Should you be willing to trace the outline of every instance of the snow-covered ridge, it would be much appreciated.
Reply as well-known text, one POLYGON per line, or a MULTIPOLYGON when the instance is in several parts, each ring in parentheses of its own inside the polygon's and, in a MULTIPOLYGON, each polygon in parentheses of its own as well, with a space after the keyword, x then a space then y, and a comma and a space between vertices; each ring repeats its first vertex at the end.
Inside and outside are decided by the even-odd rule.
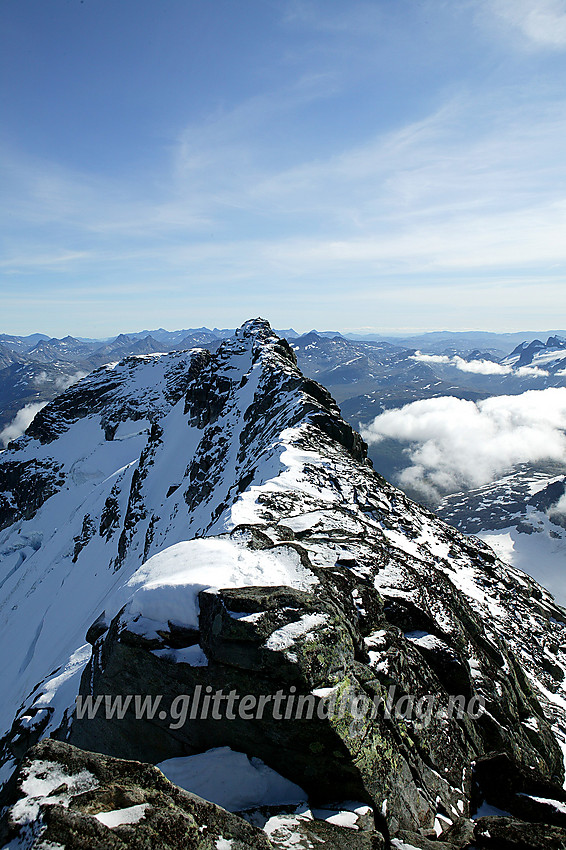
MULTIPOLYGON (((566 742, 566 612, 555 605, 550 594, 525 575, 502 564, 485 544, 464 537, 381 479, 366 460, 362 439, 344 422, 327 391, 301 374, 289 345, 275 336, 266 322, 258 320, 247 323, 213 354, 205 350, 132 358, 88 376, 41 411, 26 435, 0 456, 0 556, 0 641, 6 647, 0 726, 5 731, 3 779, 35 735, 66 734, 79 688, 109 687, 101 657, 123 649, 127 635, 148 664, 203 683, 224 675, 236 652, 235 671, 254 659, 264 676, 299 675, 311 694, 339 687, 380 688, 393 680, 414 691, 485 696, 488 714, 487 726, 410 730, 418 746, 406 748, 398 728, 386 729, 363 761, 352 743, 352 771, 366 796, 397 817, 434 819, 438 805, 457 816, 467 804, 467 772, 472 759, 495 741, 505 748, 512 733, 516 758, 559 780, 563 773, 558 742, 566 742), (186 643, 166 642, 183 631, 186 643), (244 656, 236 654, 242 640, 248 648, 244 656), (404 778, 392 789, 391 776, 404 778), (531 731, 535 715, 540 734, 531 731)), ((294 750, 291 742, 257 755, 270 763, 294 750)), ((128 753, 147 743, 137 734, 128 753)), ((242 740, 228 741, 235 751, 244 752, 242 740)), ((165 743, 172 749, 185 745, 176 738, 165 743)), ((225 734, 239 735, 236 723, 225 734)), ((304 747, 294 745, 299 761, 304 747)))
MULTIPOLYGON (((316 414, 327 416, 325 391, 303 378, 286 343, 274 335, 266 321, 249 321, 213 355, 203 349, 157 356, 136 356, 93 372, 44 408, 24 435, 0 456, 0 556, 0 642, 11 649, 4 668, 0 729, 5 731, 26 695, 53 670, 63 667, 83 643, 86 631, 103 609, 112 617, 132 596, 136 570, 154 554, 197 537, 225 532, 241 521, 254 521, 256 494, 271 480, 274 487, 292 486, 296 470, 309 456, 293 447, 299 428, 316 414)), ((202 563, 211 565, 210 581, 193 581, 194 587, 262 583, 259 570, 250 566, 250 556, 234 556, 232 567, 211 548, 202 563)), ((293 583, 288 567, 271 562, 266 582, 293 583)), ((174 547, 168 565, 178 564, 174 547)), ((73 681, 77 687, 79 669, 74 671, 73 681)))
POLYGON ((518 346, 505 358, 500 362, 505 366, 516 368, 525 368, 530 367, 545 370, 551 374, 563 377, 566 372, 566 340, 557 336, 548 338, 546 344, 540 340, 535 340, 529 343, 525 342, 518 346))

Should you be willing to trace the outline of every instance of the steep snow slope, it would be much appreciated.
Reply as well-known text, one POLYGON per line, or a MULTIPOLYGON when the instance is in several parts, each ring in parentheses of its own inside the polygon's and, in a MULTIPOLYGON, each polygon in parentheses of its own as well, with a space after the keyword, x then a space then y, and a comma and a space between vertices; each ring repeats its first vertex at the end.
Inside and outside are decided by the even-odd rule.
POLYGON ((328 392, 299 373, 292 350, 260 319, 247 324, 213 354, 203 350, 131 358, 93 373, 42 410, 23 437, 0 455, 0 629, 1 646, 9 648, 3 670, 4 779, 36 736, 55 732, 88 749, 102 747, 111 754, 159 761, 222 746, 257 756, 291 780, 306 770, 301 786, 312 794, 343 789, 371 802, 393 828, 434 823, 439 811, 454 820, 471 806, 471 761, 496 748, 510 753, 515 763, 531 766, 552 782, 563 781, 560 747, 565 739, 566 614, 531 578, 502 564, 482 542, 466 538, 414 503, 373 472, 360 437, 344 422, 328 392), (482 696, 488 709, 480 721, 435 719, 431 727, 380 718, 359 732, 328 722, 300 734, 293 725, 245 727, 236 723, 173 734, 152 721, 141 733, 126 725, 82 724, 72 717, 76 693, 115 693, 118 687, 185 687, 233 681, 241 687, 276 687, 293 681, 308 694, 352 687, 359 694, 378 694, 394 683, 405 693, 482 696))
POLYGON ((561 605, 566 605, 566 529, 555 527, 544 513, 530 510, 525 518, 535 527, 534 533, 513 525, 501 529, 482 531, 478 536, 494 549, 501 560, 523 570, 540 582, 552 592, 561 605))

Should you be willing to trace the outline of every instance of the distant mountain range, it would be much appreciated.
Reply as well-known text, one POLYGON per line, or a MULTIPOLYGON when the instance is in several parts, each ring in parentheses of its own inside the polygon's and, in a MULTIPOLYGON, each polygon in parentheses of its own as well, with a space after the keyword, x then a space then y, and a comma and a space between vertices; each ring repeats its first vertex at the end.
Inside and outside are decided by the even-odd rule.
POLYGON ((404 347, 413 347, 427 353, 448 353, 452 351, 470 351, 477 348, 484 350, 499 350, 503 356, 524 341, 530 342, 539 338, 545 338, 551 336, 566 337, 566 330, 551 330, 549 331, 505 333, 474 331, 455 332, 451 331, 430 332, 418 335, 391 335, 369 334, 364 335, 344 334, 345 338, 357 340, 361 339, 379 341, 389 341, 404 347))
MULTIPOLYGON (((453 348, 459 351, 478 348, 483 350, 498 349, 505 355, 524 342, 529 342, 548 337, 566 337, 566 330, 529 331, 510 333, 502 333, 478 331, 440 331, 414 335, 369 333, 365 334, 343 333, 331 330, 321 331, 313 329, 309 333, 332 338, 339 336, 355 341, 389 342, 401 347, 417 348, 428 353, 443 353, 453 348)), ((201 327, 170 331, 163 328, 120 334, 120 338, 126 336, 132 340, 151 337, 158 342, 165 343, 172 348, 189 337, 202 334, 214 339, 225 339, 233 335, 235 329, 225 329, 201 327)), ((5 345, 12 349, 27 351, 34 347, 38 342, 57 341, 44 334, 36 333, 27 336, 0 334, 0 346, 5 345)), ((117 337, 102 338, 98 339, 77 337, 77 341, 99 346, 114 341, 117 337)), ((276 330, 279 335, 289 340, 305 335, 291 328, 276 330)))
POLYGON ((59 339, 36 334, 26 337, 0 335, 0 432, 24 406, 41 404, 50 400, 75 381, 101 366, 132 356, 149 355, 177 350, 188 350, 196 347, 214 349, 222 342, 221 337, 215 332, 204 329, 195 329, 191 331, 161 332, 166 337, 159 339, 146 332, 131 335, 121 334, 110 340, 103 341, 83 340, 70 336, 59 339))
MULTIPOLYGON (((429 334, 419 347, 409 347, 387 340, 356 340, 338 334, 311 332, 299 336, 293 329, 284 332, 304 374, 327 388, 337 400, 345 420, 358 431, 382 412, 417 401, 448 396, 475 402, 497 395, 517 395, 528 390, 566 386, 566 339, 555 333, 540 339, 524 339, 506 355, 493 348, 468 348, 476 339, 464 334, 429 334), (462 340, 462 348, 453 347, 456 337, 462 340)), ((222 329, 193 328, 171 332, 163 330, 126 334, 107 341, 88 341, 69 336, 59 340, 38 334, 27 337, 0 336, 0 447, 23 432, 41 407, 85 375, 106 364, 131 358, 151 359, 161 352, 199 348, 215 351, 230 332, 222 329)), ((513 548, 506 555, 519 567, 523 562, 521 553, 533 544, 546 547, 545 563, 555 564, 566 555, 566 531, 552 524, 544 511, 537 513, 524 486, 524 471, 520 470, 487 487, 446 497, 441 505, 428 504, 463 532, 495 534, 494 543, 513 548)), ((369 447, 369 455, 376 469, 394 483, 407 464, 406 443, 387 437, 369 447)), ((545 485, 552 477, 566 472, 561 466, 554 469, 526 470, 545 485)), ((494 342, 492 334, 482 334, 487 343, 494 342)), ((422 494, 406 490, 411 497, 422 499, 422 494)))
POLYGON ((522 465, 503 477, 482 487, 444 497, 434 510, 440 517, 465 533, 477 535, 491 546, 503 560, 533 575, 552 592, 560 603, 564 604, 566 593, 566 577, 564 567, 566 560, 566 512, 559 509, 566 492, 566 478, 563 464, 548 464, 522 465))
MULTIPOLYGON (((341 406, 342 413, 354 427, 368 422, 385 409, 400 406, 419 399, 450 395, 471 400, 502 394, 516 394, 526 390, 565 385, 566 341, 557 334, 550 334, 546 342, 525 338, 517 345, 515 335, 434 333, 411 338, 415 345, 407 346, 408 340, 392 339, 361 340, 331 332, 311 331, 300 336, 292 329, 277 331, 290 341, 302 370, 331 390, 341 406), (481 337, 485 347, 473 347, 481 337), (504 350, 497 350, 504 337, 504 350)), ((25 337, 0 335, 0 431, 26 406, 44 404, 67 386, 100 366, 131 356, 149 356, 159 353, 196 348, 215 350, 231 333, 230 329, 206 328, 202 327, 175 331, 160 329, 120 335, 110 340, 85 340, 70 336, 59 339, 36 334, 25 337)), ((384 471, 390 472, 387 459, 384 471)))

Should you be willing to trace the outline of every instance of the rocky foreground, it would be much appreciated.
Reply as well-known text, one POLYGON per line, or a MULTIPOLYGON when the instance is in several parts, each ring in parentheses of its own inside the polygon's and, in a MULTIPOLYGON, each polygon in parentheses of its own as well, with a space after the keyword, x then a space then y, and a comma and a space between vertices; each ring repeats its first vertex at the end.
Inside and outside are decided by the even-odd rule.
POLYGON ((566 794, 564 790, 566 612, 531 578, 502 564, 481 541, 465 537, 392 487, 370 467, 361 438, 345 423, 327 390, 300 374, 292 350, 261 320, 254 320, 213 353, 203 350, 136 357, 92 373, 41 411, 25 435, 0 454, 0 641, 8 648, 2 710, 3 845, 11 848, 172 847, 332 847, 566 848, 566 794), (233 814, 195 795, 194 762, 221 752, 239 754, 275 787, 293 795, 231 795, 233 814), (133 709, 136 696, 160 701, 158 708, 139 717, 133 709), (185 783, 184 791, 164 778, 172 762, 185 783))

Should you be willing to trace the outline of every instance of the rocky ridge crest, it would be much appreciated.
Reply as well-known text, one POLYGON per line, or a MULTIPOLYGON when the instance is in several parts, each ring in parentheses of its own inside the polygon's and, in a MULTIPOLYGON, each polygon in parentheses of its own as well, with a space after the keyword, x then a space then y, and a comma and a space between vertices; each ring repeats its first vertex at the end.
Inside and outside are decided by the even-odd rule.
MULTIPOLYGON (((2 575, 2 638, 15 648, 9 661, 2 774, 7 781, 31 744, 47 735, 110 757, 155 763, 223 746, 255 756, 298 785, 317 803, 353 799, 370 804, 384 842, 399 837, 421 848, 441 831, 448 843, 483 801, 517 817, 527 808, 530 821, 562 830, 564 715, 566 614, 535 581, 499 562, 481 541, 467 538, 406 497, 373 471, 362 440, 343 420, 327 390, 300 374, 291 348, 262 320, 253 320, 213 353, 203 350, 132 358, 92 373, 41 411, 24 436, 0 456, 0 549, 7 563, 2 575), (80 720, 74 712, 75 696, 160 694, 171 700, 200 686, 260 697, 284 687, 319 703, 329 691, 379 703, 394 686, 397 698, 436 696, 442 706, 453 696, 482 699, 486 708, 477 718, 432 716, 429 723, 385 714, 382 702, 376 717, 334 716, 303 719, 197 720, 172 731, 167 719, 80 720), (487 778, 496 767, 505 779, 500 788, 487 778)), ((452 846, 468 846, 469 833, 452 846)))

